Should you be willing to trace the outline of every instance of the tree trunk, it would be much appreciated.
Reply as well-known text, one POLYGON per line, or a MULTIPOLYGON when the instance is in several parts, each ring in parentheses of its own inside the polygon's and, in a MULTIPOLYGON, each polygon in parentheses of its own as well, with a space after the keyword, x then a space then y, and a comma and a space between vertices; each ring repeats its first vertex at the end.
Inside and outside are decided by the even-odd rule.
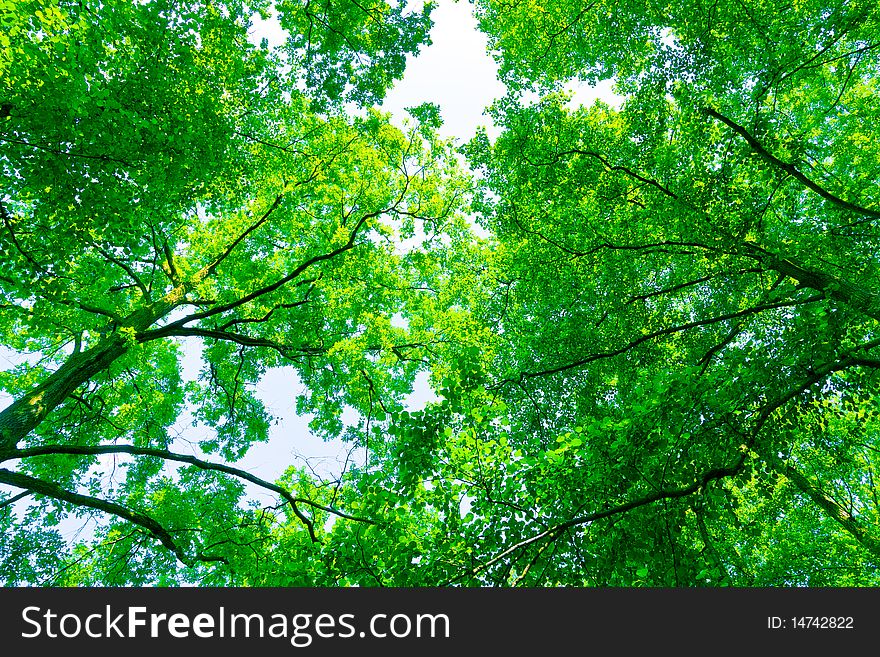
MULTIPOLYGON (((127 352, 134 336, 126 336, 123 330, 117 329, 87 350, 74 353, 52 374, 0 413, 0 461, 9 458, 16 450, 18 443, 34 429, 77 388, 108 368, 116 360, 127 352)), ((120 329, 133 329, 136 334, 146 329, 177 306, 185 293, 185 287, 181 285, 156 303, 133 312, 122 321, 120 329)))
POLYGON ((111 363, 124 354, 128 348, 125 337, 119 334, 114 333, 86 351, 72 354, 53 374, 0 413, 0 458, 13 453, 18 443, 43 421, 49 413, 59 405, 78 387, 109 367, 111 363))

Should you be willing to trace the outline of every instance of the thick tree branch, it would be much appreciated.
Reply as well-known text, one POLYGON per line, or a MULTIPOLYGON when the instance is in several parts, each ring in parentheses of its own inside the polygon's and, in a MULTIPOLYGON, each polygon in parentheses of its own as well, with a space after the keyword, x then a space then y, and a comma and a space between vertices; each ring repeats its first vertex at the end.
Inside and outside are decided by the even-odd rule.
POLYGON ((14 402, 0 413, 0 460, 9 456, 17 444, 21 440, 44 420, 48 414, 58 406, 81 385, 109 367, 111 363, 124 354, 128 347, 123 336, 115 333, 100 341, 94 348, 73 354, 50 376, 14 402))
POLYGON ((109 368, 111 364, 128 351, 130 344, 127 332, 132 331, 136 334, 143 332, 146 328, 181 304, 188 289, 182 285, 168 293, 160 300, 148 306, 143 307, 116 321, 118 330, 106 336, 91 348, 71 354, 61 366, 44 380, 0 412, 0 460, 8 456, 22 439, 35 428, 78 387, 109 368))
POLYGON ((812 270, 797 264, 788 259, 781 258, 764 251, 764 255, 756 256, 770 268, 797 281, 801 286, 810 288, 822 292, 828 296, 880 322, 880 296, 842 279, 820 271, 812 270))
POLYGON ((163 238, 162 247, 165 263, 165 267, 162 269, 167 269, 166 273, 173 284, 177 286, 180 282, 179 274, 176 267, 172 250, 167 240, 163 238))
POLYGON ((880 562, 880 539, 870 534, 859 520, 834 500, 791 465, 769 450, 765 450, 761 455, 764 460, 780 474, 784 476, 794 484, 796 488, 805 494, 831 518, 838 523, 880 562))
MULTIPOLYGON (((231 342, 244 346, 269 348, 277 351, 286 358, 292 358, 292 352, 297 351, 305 353, 314 353, 315 349, 299 348, 289 345, 284 345, 265 338, 257 338, 234 332, 193 327, 165 327, 146 332, 138 338, 141 343, 169 337, 196 337, 207 338, 231 342)), ((321 353, 325 350, 317 350, 321 353)))

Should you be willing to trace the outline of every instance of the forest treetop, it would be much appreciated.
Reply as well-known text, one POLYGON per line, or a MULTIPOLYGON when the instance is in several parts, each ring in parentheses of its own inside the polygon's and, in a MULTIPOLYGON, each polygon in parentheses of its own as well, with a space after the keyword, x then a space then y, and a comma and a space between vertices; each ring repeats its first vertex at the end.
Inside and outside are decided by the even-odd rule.
POLYGON ((878 10, 874 3, 666 2, 477 1, 473 7, 510 93, 490 109, 501 135, 482 133, 459 151, 437 136, 437 105, 420 105, 402 129, 373 108, 429 38, 431 3, 338 0, 249 4, 230 2, 0 2, 0 293, 1 346, 27 358, 0 375, 3 390, 15 400, 0 413, 0 578, 6 584, 399 585, 605 586, 876 585, 880 546, 877 484, 878 254, 878 10), (294 463, 274 482, 235 465, 254 443, 266 440, 273 419, 254 390, 266 371, 290 366, 304 387, 296 403, 318 436, 344 439, 360 454, 332 481, 294 463), (571 79, 593 82, 614 77, 623 105, 571 108, 560 88, 571 79), (248 41, 251 16, 274 13, 290 37, 276 50, 248 41), (405 404, 418 374, 426 372, 436 399, 415 412, 405 404), (202 364, 198 381, 181 380, 182 352, 198 344, 202 364), (88 535, 66 539, 58 527, 72 518, 92 519, 88 535), (197 446, 177 434, 188 416, 209 431, 197 446), (275 505, 254 502, 255 487, 276 497, 275 505))

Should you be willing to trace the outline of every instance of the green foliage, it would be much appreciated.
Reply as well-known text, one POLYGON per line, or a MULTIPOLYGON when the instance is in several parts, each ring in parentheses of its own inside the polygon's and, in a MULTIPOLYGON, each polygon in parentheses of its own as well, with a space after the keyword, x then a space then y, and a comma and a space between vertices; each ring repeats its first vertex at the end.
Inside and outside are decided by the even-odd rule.
POLYGON ((281 26, 289 33, 286 51, 295 70, 301 71, 311 94, 322 105, 345 99, 365 105, 380 100, 393 81, 403 76, 407 54, 415 53, 422 44, 430 44, 428 33, 433 2, 385 2, 381 0, 356 1, 352 0, 281 0, 277 6, 281 26))
POLYGON ((333 1, 267 4, 143 2, 40 3, 0 1, 0 212, 0 340, 21 362, 0 373, 0 386, 14 401, 0 413, 0 578, 5 584, 311 586, 877 586, 880 549, 878 490, 880 266, 878 254, 878 10, 874 3, 662 2, 477 1, 474 7, 510 93, 490 109, 500 136, 482 132, 458 153, 438 136, 440 108, 430 102, 408 110, 412 121, 401 130, 372 108, 427 39, 432 4, 333 1), (257 394, 257 384, 279 367, 301 383, 297 407, 317 436, 347 444, 345 466, 330 477, 293 463, 276 482, 237 465, 275 421, 257 394), (576 107, 565 90, 569 83, 612 78, 623 103, 576 107), (251 15, 275 12, 289 37, 277 51, 247 41, 251 15), (196 380, 181 380, 188 352, 201 360, 196 380), (88 528, 73 537, 61 530, 75 522, 88 528))

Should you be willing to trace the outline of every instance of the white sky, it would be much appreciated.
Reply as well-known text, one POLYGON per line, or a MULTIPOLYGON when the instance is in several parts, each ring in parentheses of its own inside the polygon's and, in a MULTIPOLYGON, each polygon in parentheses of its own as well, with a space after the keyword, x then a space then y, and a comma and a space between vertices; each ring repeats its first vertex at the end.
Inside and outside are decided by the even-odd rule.
POLYGON ((478 126, 489 126, 490 120, 482 111, 495 100, 504 95, 506 88, 497 78, 497 66, 488 53, 486 37, 478 29, 468 1, 441 0, 432 14, 434 25, 431 31, 432 44, 420 52, 417 57, 409 57, 403 78, 389 92, 381 108, 392 113, 396 121, 406 116, 405 108, 415 106, 425 102, 433 102, 439 104, 444 124, 441 134, 464 143, 473 137, 478 126))

